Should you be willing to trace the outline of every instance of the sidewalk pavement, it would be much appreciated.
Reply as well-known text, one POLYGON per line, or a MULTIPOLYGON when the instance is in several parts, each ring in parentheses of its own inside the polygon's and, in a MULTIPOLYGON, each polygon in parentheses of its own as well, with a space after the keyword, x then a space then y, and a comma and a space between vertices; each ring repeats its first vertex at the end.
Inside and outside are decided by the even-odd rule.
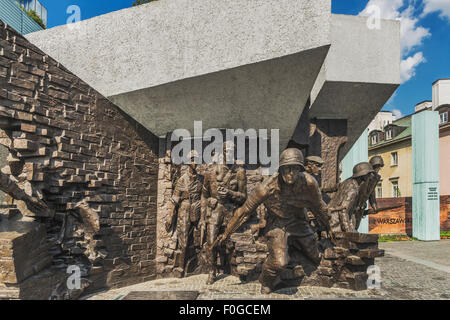
POLYGON ((236 276, 222 276, 214 285, 206 285, 207 275, 201 275, 180 279, 160 279, 118 289, 109 290, 85 297, 84 299, 95 300, 121 300, 129 293, 135 291, 196 291, 200 293, 198 300, 208 300, 237 299, 241 300, 264 299, 312 300, 331 299, 380 299, 384 300, 398 299, 403 300, 418 299, 439 299, 450 300, 450 240, 442 240, 438 242, 401 241, 397 242, 380 243, 380 248, 386 250, 385 257, 377 258, 375 264, 380 267, 382 284, 380 289, 357 291, 333 288, 309 287, 296 287, 279 290, 269 295, 261 295, 259 282, 242 283, 236 276))

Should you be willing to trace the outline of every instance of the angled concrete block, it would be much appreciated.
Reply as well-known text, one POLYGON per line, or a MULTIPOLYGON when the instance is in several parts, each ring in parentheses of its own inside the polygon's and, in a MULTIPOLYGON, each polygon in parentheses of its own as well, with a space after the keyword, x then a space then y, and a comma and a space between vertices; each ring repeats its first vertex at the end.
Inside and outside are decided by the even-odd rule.
POLYGON ((349 141, 343 149, 341 155, 341 159, 347 154, 352 146, 359 138, 370 122, 392 95, 400 83, 400 25, 398 21, 388 20, 382 20, 380 29, 371 29, 367 27, 367 17, 340 15, 332 15, 331 30, 331 48, 311 94, 312 103, 310 113, 311 118, 347 119, 349 141))
POLYGON ((286 146, 295 128, 328 51, 330 43, 331 0, 256 0, 252 1, 242 0, 221 1, 211 0, 176 0, 172 1, 159 1, 115 12, 78 23, 71 28, 63 26, 28 35, 28 39, 104 95, 136 119, 148 129, 160 136, 179 128, 192 129, 194 120, 202 120, 204 128, 280 129, 281 146, 286 146))

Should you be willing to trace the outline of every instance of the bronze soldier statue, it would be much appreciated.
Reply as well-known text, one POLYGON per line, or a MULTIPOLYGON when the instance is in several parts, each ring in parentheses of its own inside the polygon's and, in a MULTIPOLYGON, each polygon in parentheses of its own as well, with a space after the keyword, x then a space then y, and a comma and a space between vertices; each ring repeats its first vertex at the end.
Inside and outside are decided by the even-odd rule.
POLYGON ((353 169, 353 176, 339 184, 337 192, 331 200, 328 206, 331 214, 331 227, 333 232, 357 232, 357 216, 360 214, 361 210, 365 210, 367 200, 362 191, 367 188, 367 183, 369 179, 370 175, 373 171, 372 166, 367 161, 356 165, 353 169))
POLYGON ((375 190, 378 184, 381 180, 381 175, 380 177, 379 172, 384 165, 383 157, 379 156, 374 156, 369 161, 374 171, 371 175, 369 183, 369 190, 368 190, 370 195, 369 200, 370 205, 374 211, 378 211, 378 207, 376 199, 376 195, 375 190))
MULTIPOLYGON (((324 162, 322 158, 318 156, 307 156, 305 163, 305 171, 317 179, 321 172, 324 162)), ((318 221, 313 213, 309 209, 307 212, 307 216, 312 229, 316 233, 319 240, 322 238, 322 232, 325 232, 326 230, 325 226, 321 225, 319 221, 318 221)))
POLYGON ((373 171, 369 175, 366 182, 361 185, 360 192, 360 201, 361 207, 357 211, 355 215, 355 228, 358 229, 360 225, 362 218, 367 215, 369 211, 366 208, 367 199, 374 213, 378 212, 379 210, 376 199, 375 189, 381 179, 381 177, 378 173, 384 165, 384 162, 381 156, 375 156, 370 159, 369 163, 371 164, 373 171))
MULTIPOLYGON (((208 263, 209 276, 206 284, 212 284, 216 281, 217 267, 217 258, 220 251, 223 253, 227 249, 223 247, 211 246, 220 234, 222 234, 233 213, 234 210, 245 202, 247 194, 247 185, 245 169, 235 164, 227 164, 230 155, 233 155, 232 148, 234 148, 234 144, 228 141, 223 144, 223 157, 218 161, 219 163, 211 165, 206 172, 201 197, 201 214, 200 225, 202 236, 206 231, 207 241, 206 259, 208 263)), ((222 262, 227 258, 222 254, 222 262)))
POLYGON ((191 151, 188 156, 190 163, 189 165, 182 165, 180 178, 176 181, 166 224, 166 229, 168 233, 172 228, 176 220, 177 242, 177 247, 180 252, 175 262, 176 266, 182 268, 185 273, 187 249, 193 232, 193 227, 199 222, 200 212, 202 183, 202 177, 196 172, 197 166, 194 159, 198 156, 195 152, 191 151))
POLYGON ((263 270, 259 279, 262 285, 261 292, 265 294, 269 293, 274 289, 278 275, 287 266, 289 258, 288 249, 288 238, 290 238, 289 244, 302 249, 303 253, 315 264, 319 264, 321 259, 316 238, 307 220, 305 208, 309 208, 323 224, 329 226, 329 218, 327 214, 327 207, 322 199, 317 181, 309 174, 304 171, 303 156, 300 150, 295 148, 288 148, 281 155, 279 172, 257 185, 242 207, 237 209, 224 234, 218 241, 220 245, 229 235, 237 230, 260 204, 264 204, 267 209, 267 220, 266 235, 268 239, 269 254, 263 266, 263 270))
POLYGON ((309 156, 306 158, 305 171, 308 173, 314 176, 314 177, 318 177, 321 172, 324 162, 322 158, 318 156, 309 156))

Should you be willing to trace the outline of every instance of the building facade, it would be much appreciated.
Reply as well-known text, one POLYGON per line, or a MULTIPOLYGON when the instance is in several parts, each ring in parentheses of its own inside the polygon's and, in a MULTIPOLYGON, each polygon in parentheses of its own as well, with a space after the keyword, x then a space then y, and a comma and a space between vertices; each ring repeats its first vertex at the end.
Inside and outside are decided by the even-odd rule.
MULTIPOLYGON (((412 197, 412 165, 411 122, 412 114, 384 125, 387 118, 387 112, 380 112, 372 122, 369 128, 369 157, 379 155, 383 157, 385 165, 380 172, 382 179, 376 190, 377 197, 380 198, 412 197)), ((439 79, 433 83, 433 101, 426 100, 415 105, 415 114, 427 110, 431 110, 439 112, 440 121, 439 130, 440 174, 440 195, 450 195, 450 125, 448 119, 448 115, 450 107, 450 79, 439 79)))
POLYGON ((379 155, 383 158, 385 165, 380 172, 382 179, 378 185, 376 191, 377 198, 385 198, 410 197, 412 194, 412 155, 411 132, 411 120, 412 114, 392 122, 383 128, 385 130, 372 130, 369 134, 369 157, 379 155))
POLYGON ((37 0, 29 1, 5 0, 0 0, 0 20, 9 25, 18 32, 23 35, 28 34, 34 32, 43 30, 43 28, 28 15, 25 11, 21 9, 21 5, 27 10, 34 10, 37 14, 44 22, 45 26, 47 21, 47 11, 37 0))
POLYGON ((440 118, 439 140, 440 160, 440 188, 441 194, 450 195, 450 124, 448 120, 448 116, 450 107, 450 104, 446 104, 440 106, 435 110, 439 112, 440 118))
POLYGON ((374 119, 373 119, 368 128, 368 131, 371 132, 374 130, 378 130, 382 131, 386 125, 391 124, 392 122, 396 120, 396 119, 392 112, 390 111, 380 111, 374 119))

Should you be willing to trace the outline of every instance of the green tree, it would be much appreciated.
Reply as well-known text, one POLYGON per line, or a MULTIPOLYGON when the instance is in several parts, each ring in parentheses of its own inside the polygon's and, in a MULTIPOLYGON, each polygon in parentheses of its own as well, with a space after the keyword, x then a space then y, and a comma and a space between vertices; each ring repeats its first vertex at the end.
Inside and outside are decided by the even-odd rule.
POLYGON ((154 1, 158 1, 156 0, 136 0, 133 2, 133 6, 137 6, 148 3, 154 1))
POLYGON ((26 10, 24 6, 21 4, 19 4, 21 9, 32 19, 37 23, 44 29, 46 29, 46 27, 43 21, 34 10, 26 10))
POLYGON ((46 27, 43 21, 37 14, 34 10, 28 10, 30 11, 24 10, 28 15, 29 16, 44 29, 46 29, 46 27))

